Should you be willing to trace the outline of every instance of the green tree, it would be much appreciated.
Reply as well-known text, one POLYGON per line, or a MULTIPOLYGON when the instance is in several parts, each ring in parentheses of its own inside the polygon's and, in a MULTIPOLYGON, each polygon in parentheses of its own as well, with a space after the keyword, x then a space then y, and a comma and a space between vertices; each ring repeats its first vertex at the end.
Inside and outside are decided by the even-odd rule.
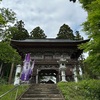
POLYGON ((84 29, 84 30, 87 34, 90 39, 91 40, 87 43, 80 46, 80 48, 84 49, 85 52, 89 52, 89 56, 88 57, 85 61, 85 62, 88 66, 90 72, 91 70, 92 77, 97 78, 99 75, 100 77, 100 0, 81 0, 81 2, 83 5, 83 7, 88 13, 87 21, 83 23, 84 29))
POLYGON ((73 31, 68 25, 64 24, 61 26, 56 38, 59 39, 69 39, 74 40, 74 36, 73 31))
POLYGON ((94 0, 79 0, 82 5, 83 9, 84 8, 87 12, 89 8, 88 5, 91 4, 92 1, 96 1, 94 0))
POLYGON ((10 28, 6 30, 6 34, 5 35, 6 39, 10 39, 19 40, 23 40, 29 38, 29 33, 28 32, 24 27, 24 23, 21 19, 20 21, 16 21, 18 22, 12 27, 8 27, 10 28))
POLYGON ((6 8, 8 9, 4 8, 0 8, 0 35, 2 38, 5 34, 5 30, 10 26, 10 24, 15 22, 16 16, 15 18, 15 13, 10 9, 6 8))
POLYGON ((45 39, 47 37, 44 32, 40 27, 37 27, 33 29, 30 33, 30 38, 35 39, 45 39))
POLYGON ((14 68, 14 64, 16 66, 17 63, 18 65, 21 61, 21 58, 16 50, 12 48, 8 42, 0 42, 0 63, 1 61, 0 65, 0 69, 2 69, 2 71, 0 71, 0 77, 1 77, 5 79, 6 77, 8 81, 8 77, 7 77, 9 74, 9 83, 11 83, 12 76, 14 68), (8 66, 5 66, 6 65, 8 66), (11 70, 13 71, 10 71, 11 70))
POLYGON ((76 33, 75 40, 83 40, 83 37, 80 35, 79 31, 77 31, 76 30, 75 35, 76 33))
POLYGON ((13 63, 11 62, 19 63, 21 59, 21 58, 18 53, 17 51, 16 53, 16 50, 12 48, 9 44, 10 43, 4 42, 0 42, 0 61, 2 61, 6 63, 13 63))
POLYGON ((77 1, 75 0, 69 0, 72 1, 75 3, 77 1))
POLYGON ((14 23, 16 16, 15 18, 15 14, 11 9, 5 8, 0 8, 0 14, 1 18, 0 16, 1 20, 0 24, 1 22, 1 24, 6 26, 8 23, 14 23))
MULTIPOLYGON (((13 59, 12 59, 14 56, 17 61, 19 57, 20 60, 20 57, 18 53, 17 54, 16 50, 11 47, 9 42, 2 42, 1 40, 0 45, 0 59, 2 62, 6 62, 7 63, 12 62, 13 59)), ((5 32, 5 30, 8 26, 9 28, 9 24, 14 23, 16 16, 15 18, 15 13, 10 9, 6 8, 8 9, 4 8, 0 8, 0 30, 2 30, 4 31, 0 33, 4 33, 1 35, 4 36, 5 32)), ((3 40, 4 40, 3 36, 2 39, 3 40)))
POLYGON ((0 36, 2 37, 2 41, 0 43, 0 75, 1 73, 1 68, 3 73, 4 73, 5 69, 8 73, 7 69, 8 70, 9 63, 10 65, 12 62, 12 66, 14 63, 18 63, 16 64, 20 63, 20 60, 21 58, 16 50, 11 47, 9 42, 3 42, 4 38, 3 36, 5 35, 5 30, 11 25, 9 24, 14 22, 16 17, 15 18, 15 13, 11 10, 4 8, 0 8, 0 36), (5 67, 4 64, 5 62, 7 64, 7 68, 3 68, 5 67))
MULTIPOLYGON (((0 43, 0 61, 3 63, 13 63, 11 62, 19 63, 21 58, 17 52, 16 50, 11 47, 9 42, 2 42, 4 41, 4 37, 6 28, 8 28, 10 23, 13 23, 14 22, 16 17, 15 18, 15 13, 11 10, 5 8, 1 8, 0 11, 0 30, 1 34, 0 34, 2 37, 2 41, 0 43)), ((0 67, 2 65, 1 63, 0 67)))

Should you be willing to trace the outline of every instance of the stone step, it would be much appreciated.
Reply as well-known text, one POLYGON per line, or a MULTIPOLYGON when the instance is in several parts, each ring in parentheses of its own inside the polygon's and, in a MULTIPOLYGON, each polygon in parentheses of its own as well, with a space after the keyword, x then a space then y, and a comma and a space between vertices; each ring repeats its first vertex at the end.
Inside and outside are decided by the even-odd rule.
POLYGON ((33 90, 37 89, 35 90, 47 89, 56 89, 58 87, 32 87, 29 89, 35 89, 33 90))
POLYGON ((65 100, 62 98, 22 98, 19 100, 65 100))
POLYGON ((22 97, 32 97, 32 98, 37 97, 41 97, 44 98, 42 97, 49 98, 60 98, 62 96, 59 94, 26 94, 22 97))
POLYGON ((48 90, 53 90, 51 91, 55 90, 59 90, 56 88, 32 88, 28 90, 35 90, 33 91, 38 90, 45 90, 43 91, 48 90))
POLYGON ((62 95, 58 88, 57 88, 56 84, 33 84, 35 85, 31 85, 29 89, 21 96, 22 97, 16 100, 65 100, 62 95))
POLYGON ((37 94, 41 94, 39 93, 44 94, 59 94, 61 92, 57 91, 28 91, 25 93, 29 93, 32 94, 30 93, 37 94))
POLYGON ((32 85, 31 87, 45 87, 52 88, 57 86, 54 84, 40 84, 36 85, 32 85))
MULTIPOLYGON (((56 92, 37 92, 39 93, 36 92, 32 94, 60 94, 56 92)), ((31 92, 27 92, 26 94, 31 94, 31 92)))
POLYGON ((54 89, 58 87, 56 87, 32 87, 29 89, 54 89))

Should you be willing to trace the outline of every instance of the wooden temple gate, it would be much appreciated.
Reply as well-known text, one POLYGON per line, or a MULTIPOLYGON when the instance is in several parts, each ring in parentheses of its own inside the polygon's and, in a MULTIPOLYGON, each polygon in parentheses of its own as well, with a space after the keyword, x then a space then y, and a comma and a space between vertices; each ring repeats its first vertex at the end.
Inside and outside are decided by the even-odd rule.
POLYGON ((79 49, 78 50, 78 45, 82 43, 88 42, 90 40, 75 40, 57 39, 28 39, 26 40, 13 40, 11 41, 11 45, 18 51, 22 58, 23 60, 24 58, 26 53, 31 53, 31 59, 34 59, 35 61, 34 70, 33 68, 33 73, 31 81, 33 83, 41 83, 45 82, 46 83, 51 82, 51 83, 55 82, 56 83, 62 80, 61 78, 62 78, 60 67, 61 64, 63 65, 61 66, 65 65, 66 69, 65 70, 65 77, 66 81, 75 81, 75 75, 74 71, 79 70, 79 64, 78 59, 82 53, 84 51, 79 49), (66 59, 65 63, 59 63, 61 58, 66 59), (48 81, 45 81, 44 78, 46 78, 47 76, 48 81))

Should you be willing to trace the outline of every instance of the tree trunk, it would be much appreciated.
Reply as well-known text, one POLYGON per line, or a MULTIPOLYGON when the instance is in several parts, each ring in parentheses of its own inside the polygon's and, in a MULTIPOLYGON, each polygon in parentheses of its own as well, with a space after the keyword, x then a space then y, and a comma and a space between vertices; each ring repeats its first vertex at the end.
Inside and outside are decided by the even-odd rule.
POLYGON ((3 62, 0 67, 0 76, 1 78, 1 73, 3 64, 3 62))
POLYGON ((12 79, 12 75, 14 67, 14 61, 11 66, 10 75, 9 74, 9 79, 8 83, 11 84, 12 79))

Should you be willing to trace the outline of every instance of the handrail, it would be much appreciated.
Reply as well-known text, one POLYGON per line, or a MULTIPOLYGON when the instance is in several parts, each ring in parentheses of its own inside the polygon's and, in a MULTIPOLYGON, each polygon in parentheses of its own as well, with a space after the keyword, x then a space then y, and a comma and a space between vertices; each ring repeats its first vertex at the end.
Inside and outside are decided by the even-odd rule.
POLYGON ((15 87, 9 90, 1 95, 0 94, 0 99, 6 95, 7 94, 11 92, 20 86, 18 85, 15 86, 15 87))

